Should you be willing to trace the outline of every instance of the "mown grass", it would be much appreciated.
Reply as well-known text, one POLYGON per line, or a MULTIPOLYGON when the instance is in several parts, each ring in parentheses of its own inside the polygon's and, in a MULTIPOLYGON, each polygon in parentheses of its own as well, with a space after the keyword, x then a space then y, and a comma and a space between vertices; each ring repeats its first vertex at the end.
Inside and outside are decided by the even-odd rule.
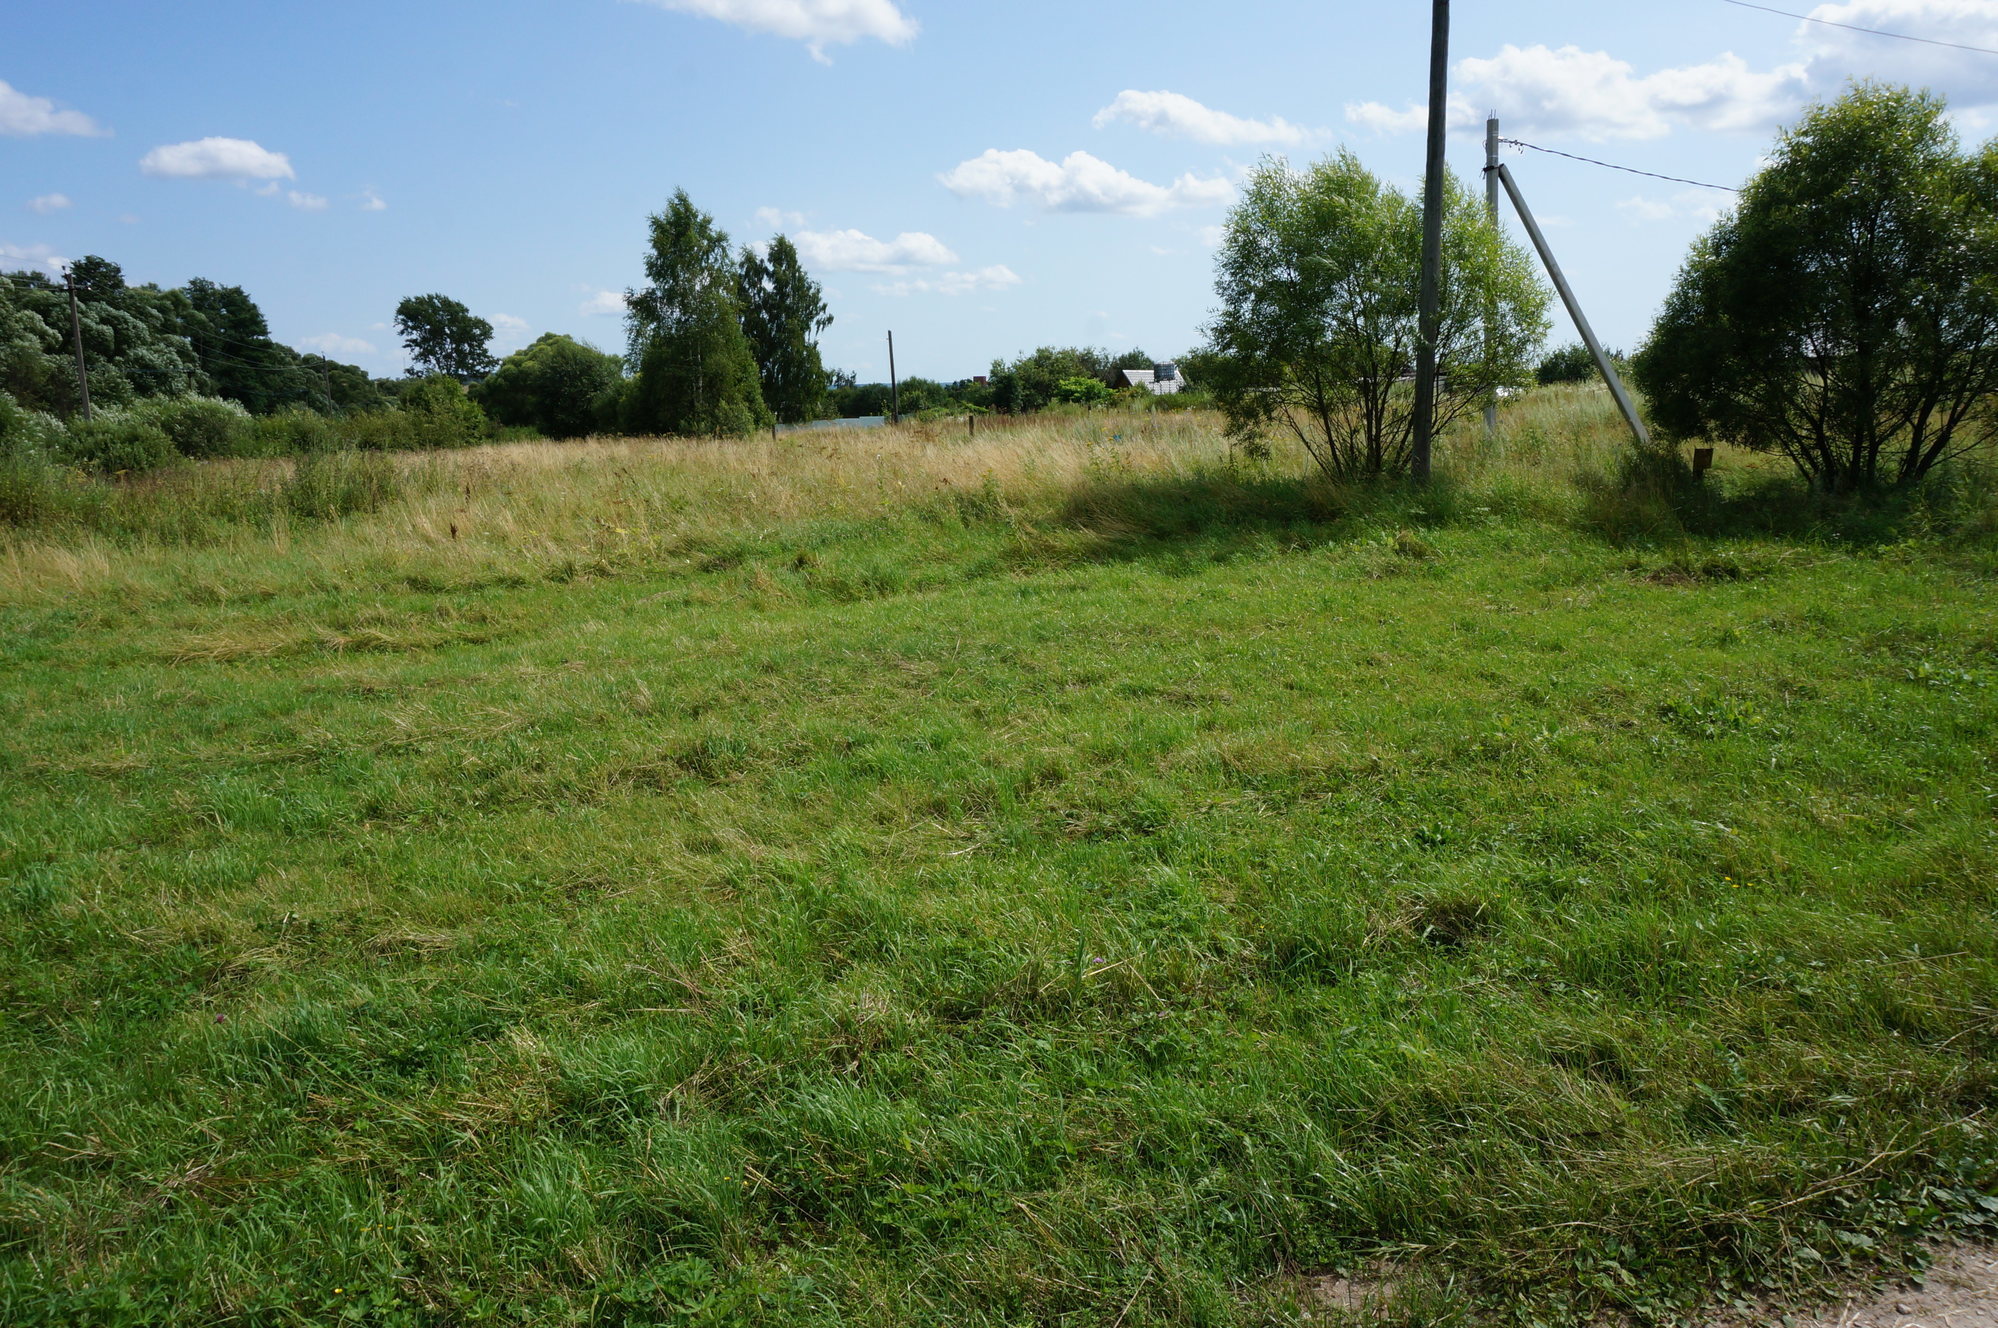
POLYGON ((1605 1312, 1662 1321, 1703 1302, 1888 1257, 1937 1224, 1989 1225, 1998 1151, 1987 1117, 1997 1075, 1998 607, 1976 473, 1925 507, 1889 516, 1747 501, 1769 475, 1742 457, 1673 525, 1644 487, 1608 483, 1621 452, 1598 398, 1571 392, 1533 401, 1496 445, 1457 440, 1449 482, 1427 492, 1326 489, 1286 462, 1243 463, 1197 418, 760 443, 521 446, 441 458, 371 511, 16 533, 0 543, 1 739, 0 990, 0 1321, 24 1324, 1281 1324, 1319 1313, 1308 1276, 1337 1270, 1383 1291, 1373 1323, 1565 1322, 1605 1312))

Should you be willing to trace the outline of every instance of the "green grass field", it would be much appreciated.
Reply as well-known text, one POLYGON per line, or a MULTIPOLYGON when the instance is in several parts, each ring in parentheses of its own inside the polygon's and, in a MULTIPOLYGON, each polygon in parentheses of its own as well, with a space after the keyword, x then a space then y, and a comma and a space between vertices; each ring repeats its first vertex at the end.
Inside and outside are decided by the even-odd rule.
POLYGON ((276 499, 279 462, 208 467, 112 494, 91 525, 0 534, 0 910, 0 1320, 11 1325, 270 1324, 1265 1325, 1339 1321, 1310 1279, 1338 1271, 1382 1292, 1381 1324, 1644 1322, 1894 1259, 1938 1226, 1991 1229, 1998 1176, 1998 557, 1988 503, 1857 521, 1769 517, 1757 462, 1727 457, 1704 536, 1663 530, 1655 507, 1587 482, 1618 450, 1600 398, 1573 392, 1531 402, 1496 445, 1458 439, 1437 490, 1338 491, 1235 457, 1199 416, 751 443, 529 445, 412 461, 334 518, 276 499))

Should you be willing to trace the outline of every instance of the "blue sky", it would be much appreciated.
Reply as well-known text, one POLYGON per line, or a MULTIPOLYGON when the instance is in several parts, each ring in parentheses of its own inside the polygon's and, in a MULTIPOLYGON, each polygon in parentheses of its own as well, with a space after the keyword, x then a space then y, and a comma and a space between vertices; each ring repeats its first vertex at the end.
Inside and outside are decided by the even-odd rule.
MULTIPOLYGON (((1380 173, 1412 187, 1421 166, 1428 4, 952 3, 936 0, 373 0, 336 4, 123 1, 36 7, 10 16, 0 54, 0 267, 36 266, 95 252, 122 262, 130 280, 177 284, 197 275, 248 288, 282 341, 391 373, 404 362, 388 320, 401 296, 442 290, 496 323, 502 352, 551 329, 620 348, 617 292, 638 281, 646 216, 681 186, 740 243, 790 233, 825 287, 836 322, 823 342, 827 363, 882 378, 891 327, 902 372, 955 379, 1038 344, 1139 345, 1161 358, 1192 346, 1212 304, 1211 245, 1241 171, 1269 151, 1301 163, 1345 145, 1380 173)), ((1488 109, 1521 139, 1670 175, 1738 184, 1798 107, 1864 75, 1931 86, 1949 96, 1969 137, 1998 132, 1998 57, 1862 35, 1715 0, 1459 3, 1453 37, 1453 168, 1474 178, 1488 109)), ((1627 347, 1641 339, 1686 250, 1727 197, 1534 154, 1510 161, 1606 341, 1627 347)), ((1864 26, 1998 49, 1998 0, 1775 0, 1776 7, 1864 26)))

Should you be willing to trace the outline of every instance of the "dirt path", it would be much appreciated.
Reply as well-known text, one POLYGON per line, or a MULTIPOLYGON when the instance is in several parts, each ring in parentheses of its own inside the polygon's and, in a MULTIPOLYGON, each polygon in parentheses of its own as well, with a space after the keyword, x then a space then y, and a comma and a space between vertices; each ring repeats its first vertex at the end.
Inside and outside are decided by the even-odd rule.
POLYGON ((1774 1312, 1752 1318, 1731 1318, 1716 1324, 1712 1328, 1769 1328, 1787 1324, 1791 1328, 1998 1328, 1998 1248, 1962 1246, 1939 1251, 1921 1286, 1895 1285, 1852 1299, 1839 1308, 1812 1316, 1787 1316, 1774 1312))

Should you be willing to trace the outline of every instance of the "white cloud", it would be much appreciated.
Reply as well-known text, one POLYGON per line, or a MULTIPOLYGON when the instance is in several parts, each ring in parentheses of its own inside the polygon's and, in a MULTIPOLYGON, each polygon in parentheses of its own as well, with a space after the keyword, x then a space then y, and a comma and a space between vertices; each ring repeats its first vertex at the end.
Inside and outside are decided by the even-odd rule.
POLYGON ((1616 203, 1618 209, 1636 223, 1688 220, 1709 224, 1723 216, 1723 208, 1712 191, 1684 190, 1675 194, 1669 199, 1656 199, 1639 193, 1616 203))
POLYGON ((39 214, 46 215, 72 206, 72 200, 60 193, 52 193, 31 199, 26 206, 31 210, 39 214))
POLYGON ((626 308, 626 301, 623 292, 608 290, 597 290, 579 306, 579 312, 585 315, 622 315, 626 308))
POLYGON ((328 358, 337 355, 370 355, 376 353, 376 347, 366 340, 331 332, 301 339, 300 345, 317 351, 328 358))
POLYGON ((957 255, 933 236, 926 233, 901 233, 892 240, 876 239, 854 228, 831 232, 801 232, 795 239, 800 256, 808 265, 822 270, 885 273, 899 273, 916 266, 935 266, 957 262, 957 255))
POLYGON ((914 279, 876 285, 874 289, 877 293, 893 296, 930 293, 953 296, 976 292, 997 290, 1021 284, 1021 278, 1008 267, 1001 265, 991 265, 973 272, 952 271, 942 273, 933 278, 914 279))
POLYGON ((806 42, 813 59, 830 64, 825 52, 826 45, 847 44, 870 38, 898 47, 913 39, 919 26, 890 0, 645 0, 660 7, 719 20, 748 30, 806 42))
POLYGON ((0 80, 0 135, 22 137, 55 134, 79 136, 104 136, 109 133, 87 115, 73 110, 58 110, 50 99, 27 95, 0 80))
POLYGON ((49 246, 42 244, 22 246, 0 241, 0 268, 10 269, 39 268, 58 275, 68 263, 67 259, 55 253, 49 246))
POLYGON ((328 206, 328 199, 323 196, 294 190, 288 191, 287 200, 293 208, 306 211, 324 211, 328 206))
POLYGON ((1176 208, 1226 203, 1233 195, 1233 187, 1224 179, 1183 175, 1168 187, 1141 180, 1084 151, 1073 152, 1058 165, 1029 150, 989 150, 939 176, 941 183, 960 196, 976 197, 1003 208, 1024 201, 1051 211, 1115 213, 1148 216, 1176 208))
POLYGON ((286 154, 269 151, 253 141, 221 137, 210 138, 156 147, 141 160, 141 170, 148 175, 166 178, 203 179, 248 179, 271 180, 296 178, 286 154))
POLYGON ((491 322, 498 331, 508 334, 515 334, 526 331, 530 325, 525 319, 505 313, 500 313, 493 316, 491 322))
MULTIPOLYGON (((1809 75, 1821 93, 1832 92, 1856 75, 1936 90, 1958 108, 1998 105, 1998 61, 1988 55, 1918 42, 1901 42, 1815 23, 1798 25, 1793 37, 1810 52, 1809 75)), ((1998 50, 1998 7, 1986 0, 1850 0, 1819 5, 1807 12, 1819 20, 1998 50)))
POLYGON ((788 229, 800 228, 808 224, 808 217, 801 212, 791 211, 766 206, 758 208, 754 215, 759 223, 781 231, 788 229))
MULTIPOLYGON (((1703 63, 1638 75, 1632 65, 1602 52, 1587 52, 1578 47, 1505 46, 1495 57, 1465 59, 1456 66, 1455 79, 1463 93, 1450 98, 1449 125, 1454 130, 1480 127, 1483 119, 1476 107, 1495 107, 1503 127, 1511 132, 1573 136, 1592 141, 1660 138, 1677 129, 1764 131, 1793 112, 1809 93, 1806 67, 1798 62, 1759 72, 1731 53, 1703 63)), ((1426 107, 1414 104, 1401 111, 1372 101, 1346 106, 1349 123, 1383 132, 1419 131, 1427 125, 1426 107)))
POLYGON ((362 211, 377 212, 387 210, 388 205, 373 188, 369 188, 362 191, 359 207, 362 211))
POLYGON ((1241 118, 1206 106, 1189 97, 1174 92, 1125 90, 1094 116, 1093 123, 1098 129, 1116 121, 1127 121, 1146 131, 1217 145, 1233 145, 1270 143, 1294 145, 1309 141, 1318 134, 1275 116, 1267 121, 1241 118))

